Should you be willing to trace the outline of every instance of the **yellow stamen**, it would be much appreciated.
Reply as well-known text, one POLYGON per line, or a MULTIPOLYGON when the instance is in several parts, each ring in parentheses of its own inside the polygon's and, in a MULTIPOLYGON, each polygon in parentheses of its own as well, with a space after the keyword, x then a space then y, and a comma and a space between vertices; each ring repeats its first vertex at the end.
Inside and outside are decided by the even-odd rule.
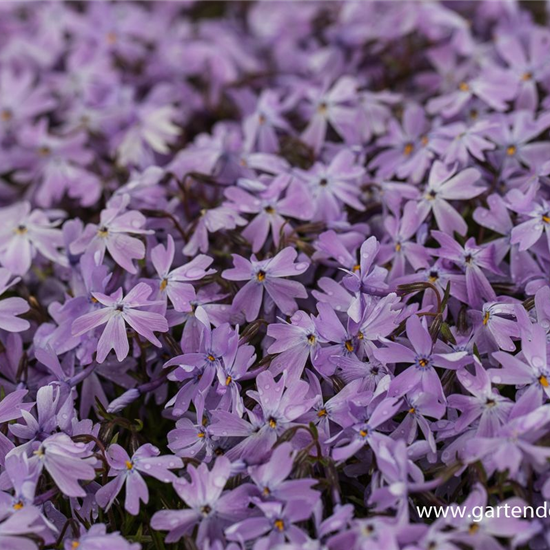
POLYGON ((210 362, 214 362, 216 360, 214 356, 211 354, 210 353, 207 357, 207 358, 210 362))
POLYGON ((42 146, 38 148, 38 152, 39 156, 44 157, 46 157, 50 155, 51 154, 51 150, 50 147, 46 146, 42 146))
POLYGON ((133 465, 132 462, 127 460, 128 461, 125 461, 126 468, 129 470, 132 470, 133 469, 133 465))
POLYGON ((514 145, 510 145, 506 150, 506 154, 509 156, 514 156, 517 150, 515 146, 514 145))
POLYGON ((318 410, 317 416, 321 418, 327 416, 327 412, 325 408, 318 410))
POLYGON ((117 41, 117 36, 115 32, 111 31, 112 32, 108 32, 106 36, 106 41, 108 45, 114 45, 117 41))
POLYGON ((403 246, 399 243, 396 243, 395 247, 395 251, 397 252, 401 252, 400 251, 402 247, 403 246))
POLYGON ((273 429, 277 427, 277 422, 274 418, 270 418, 268 422, 269 426, 273 429))
POLYGON ((429 362, 427 359, 424 358, 420 358, 418 362, 419 366, 423 368, 427 366, 429 362))
POLYGON ((98 230, 97 234, 98 236, 103 238, 107 237, 108 233, 108 229, 104 227, 100 227, 98 230))
POLYGON ((163 278, 160 285, 160 290, 163 291, 166 289, 168 282, 169 281, 165 278, 163 278))
POLYGON ((548 388, 550 384, 549 383, 548 379, 543 375, 541 375, 538 380, 539 380, 539 382, 544 388, 548 388))
POLYGON ((360 264, 357 264, 353 267, 353 271, 356 272, 360 270, 361 268, 360 264))
POLYGON ((473 535, 474 534, 479 530, 479 524, 475 523, 472 523, 469 528, 469 533, 473 535))
POLYGON ((205 433, 201 431, 202 432, 198 432, 197 437, 203 439, 201 438, 205 438, 205 433))
POLYGON ((421 141, 422 146, 426 147, 425 146, 429 143, 429 140, 427 136, 422 136, 421 141))
POLYGON ((73 541, 71 545, 71 549, 74 550, 75 550, 80 546, 80 542, 78 541, 73 541))
POLYGON ((90 296, 92 297, 90 299, 92 303, 98 303, 97 297, 96 299, 94 296, 90 296))
POLYGON ((316 341, 316 336, 313 334, 309 334, 307 338, 310 345, 314 345, 316 341))
POLYGON ((545 223, 550 223, 550 216, 547 215, 543 215, 542 217, 542 221, 545 223))
POLYGON ((23 508, 24 506, 24 504, 20 501, 19 501, 13 505, 13 509, 15 510, 19 510, 23 508))
POLYGON ((364 430, 360 430, 359 432, 360 436, 364 438, 367 437, 368 433, 368 431, 364 430))
POLYGON ((261 271, 258 271, 257 276, 257 280, 260 282, 264 281, 266 277, 266 276, 265 272, 261 271))
POLYGON ((268 487, 264 487, 263 491, 262 492, 264 496, 269 496, 270 494, 271 493, 269 488, 268 487))
POLYGON ((353 352, 354 350, 353 342, 350 340, 346 340, 345 342, 345 346, 346 348, 349 352, 353 352))
POLYGON ((415 412, 415 408, 413 407, 411 407, 408 412, 411 414, 414 414, 415 412))
POLYGON ((533 76, 531 72, 525 72, 522 76, 522 80, 524 81, 528 81, 532 79, 532 75, 533 76))
POLYGON ((460 92, 461 91, 465 92, 469 91, 470 87, 469 87, 468 83, 464 82, 461 82, 459 85, 460 92))
POLYGON ((283 531, 285 527, 284 522, 283 520, 279 519, 278 519, 274 522, 274 526, 281 532, 283 531))
POLYGON ((487 325, 490 318, 490 312, 488 311, 486 311, 483 318, 483 325, 487 325))
POLYGON ((321 102, 318 106, 317 111, 318 109, 318 113, 322 114, 326 114, 326 113, 328 109, 327 105, 325 102, 321 102))
POLYGON ((275 209, 271 206, 266 206, 264 209, 264 211, 268 214, 273 214, 275 213, 275 209))
POLYGON ((414 149, 414 145, 411 143, 407 143, 404 148, 404 150, 403 152, 405 156, 410 156, 412 153, 414 149))
POLYGON ((19 235, 23 235, 27 233, 28 231, 27 227, 23 225, 19 225, 13 230, 14 232, 15 233, 19 235))
POLYGON ((358 332, 357 337, 358 340, 363 340, 364 338, 364 336, 362 332, 358 332))
POLYGON ((228 375, 226 379, 225 384, 227 387, 232 381, 232 377, 228 375))
POLYGON ((11 110, 7 109, 3 109, 0 113, 0 119, 5 122, 7 122, 11 120, 13 116, 13 114, 11 110))

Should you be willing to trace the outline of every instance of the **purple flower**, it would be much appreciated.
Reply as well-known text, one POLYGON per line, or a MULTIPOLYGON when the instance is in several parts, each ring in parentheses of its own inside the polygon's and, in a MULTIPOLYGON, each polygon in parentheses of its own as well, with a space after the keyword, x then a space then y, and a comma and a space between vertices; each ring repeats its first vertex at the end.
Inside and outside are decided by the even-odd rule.
POLYGON ((292 183, 290 177, 284 174, 275 178, 270 184, 268 189, 256 197, 236 186, 228 188, 225 192, 226 197, 232 201, 231 206, 241 213, 256 214, 241 233, 252 245, 252 250, 255 254, 263 247, 270 233, 275 246, 278 247, 281 236, 291 233, 291 227, 285 218, 293 218, 301 220, 307 220, 311 218, 313 212, 310 197, 300 184, 292 183), (282 191, 286 189, 285 196, 281 197, 282 191))
POLYGON ((441 383, 434 366, 456 369, 461 366, 460 360, 467 356, 466 352, 435 353, 433 340, 427 329, 418 316, 412 315, 406 322, 407 337, 412 348, 407 347, 400 343, 382 340, 386 347, 374 350, 375 358, 384 363, 406 363, 411 365, 393 379, 389 387, 388 392, 391 397, 401 397, 411 391, 418 389, 429 394, 434 395, 444 403, 445 397, 441 383))
MULTIPOLYGON (((18 297, 9 297, 0 301, 0 329, 10 332, 20 332, 26 330, 30 327, 30 323, 26 320, 17 317, 29 311, 30 307, 26 301, 18 297)), ((20 278, 14 278, 10 283, 11 275, 8 269, 0 268, 0 296, 8 289, 19 282, 20 278)))
POLYGON ((73 324, 72 332, 76 337, 85 334, 102 325, 107 324, 97 344, 97 362, 102 363, 113 348, 119 361, 125 359, 129 352, 129 345, 126 330, 126 324, 159 348, 161 344, 154 334, 155 331, 165 332, 169 329, 165 318, 159 314, 139 309, 143 307, 149 307, 158 304, 147 299, 153 291, 146 283, 138 283, 124 298, 122 288, 118 290, 109 296, 98 292, 92 293, 94 297, 103 307, 79 317, 73 324))
POLYGON ((119 534, 117 532, 107 533, 107 529, 105 525, 101 524, 93 524, 88 531, 77 538, 73 539, 69 536, 65 541, 64 550, 96 550, 99 548, 107 546, 110 550, 140 550, 141 546, 137 543, 130 543, 119 534))
POLYGON ((142 259, 145 254, 145 248, 142 241, 130 235, 150 233, 144 227, 146 219, 139 211, 124 211, 130 198, 126 195, 115 204, 102 211, 99 224, 88 224, 80 237, 70 245, 70 249, 73 254, 80 254, 85 252, 93 257, 97 266, 103 262, 105 251, 108 251, 116 263, 132 274, 137 272, 133 263, 134 259, 142 259))
POLYGON ((234 268, 225 270, 222 274, 223 278, 233 281, 248 281, 245 285, 239 290, 234 299, 233 305, 236 310, 245 312, 247 322, 255 319, 258 315, 264 299, 264 290, 275 305, 285 314, 292 314, 297 309, 296 298, 306 298, 307 294, 303 285, 299 282, 283 279, 283 277, 298 276, 305 272, 310 265, 306 262, 294 263, 298 253, 288 246, 271 259, 259 261, 253 254, 250 261, 237 254, 233 254, 234 268))
POLYGON ((2 223, 0 229, 0 263, 12 273, 18 275, 25 275, 30 268, 33 260, 38 252, 47 259, 62 265, 66 263, 58 249, 63 246, 62 233, 42 210, 32 210, 30 202, 21 202, 1 210, 2 223))
POLYGON ((438 228, 445 233, 452 235, 454 231, 465 236, 467 229, 466 223, 454 208, 449 204, 448 200, 466 200, 477 196, 484 191, 483 187, 474 185, 480 178, 480 172, 472 168, 468 168, 456 174, 456 166, 450 170, 441 162, 435 161, 431 169, 427 187, 424 192, 424 196, 418 207, 418 215, 421 221, 425 220, 429 213, 433 212, 438 228))
POLYGON ((173 237, 169 234, 166 248, 161 244, 157 245, 151 252, 151 260, 159 278, 158 285, 158 298, 169 299, 177 311, 191 311, 191 302, 195 297, 194 287, 190 283, 201 279, 215 272, 216 271, 208 268, 212 264, 212 259, 206 256, 199 255, 188 263, 172 270, 170 269, 174 261, 175 250, 173 237))
POLYGON ((293 468, 294 454, 291 443, 284 443, 274 449, 270 459, 261 465, 253 466, 249 468, 251 478, 259 490, 259 498, 265 501, 280 501, 287 502, 296 500, 313 504, 318 501, 320 494, 311 487, 317 483, 314 479, 288 479, 293 468))
POLYGON ((39 472, 46 470, 62 493, 70 497, 82 497, 87 494, 78 482, 82 480, 91 480, 95 478, 94 466, 98 460, 90 454, 85 443, 74 443, 69 436, 63 433, 58 433, 50 436, 37 446, 33 456, 30 460, 33 467, 39 472))
POLYGON ((263 502, 253 499, 258 509, 262 512, 263 516, 248 518, 229 527, 226 531, 226 535, 229 540, 242 541, 256 540, 255 548, 266 549, 288 542, 298 544, 304 544, 307 540, 305 533, 294 524, 307 520, 312 512, 312 506, 306 501, 291 501, 284 505, 279 502, 263 502))
POLYGON ((348 142, 353 143, 358 139, 355 122, 357 117, 356 110, 353 104, 357 101, 357 84, 354 78, 349 76, 343 76, 330 87, 326 85, 320 89, 312 87, 305 92, 309 103, 308 108, 312 114, 308 125, 302 135, 302 139, 317 152, 320 150, 325 138, 329 125, 348 142))
POLYGON ((343 203, 358 211, 362 211, 364 207, 359 198, 359 189, 358 185, 365 173, 365 169, 357 164, 354 156, 350 150, 343 150, 334 157, 328 166, 317 162, 309 171, 297 170, 297 176, 307 184, 314 205, 313 220, 333 221, 339 219, 343 203))
POLYGON ((475 308, 482 307, 482 301, 496 301, 496 294, 485 274, 485 270, 498 274, 499 270, 494 261, 494 249, 492 245, 483 246, 476 246, 474 238, 468 239, 463 247, 446 234, 439 231, 432 231, 432 234, 442 247, 437 250, 437 255, 452 262, 463 271, 465 279, 467 296, 456 296, 475 308))
POLYGON ((178 478, 169 470, 183 468, 183 462, 179 458, 168 455, 159 456, 160 450, 150 444, 142 445, 130 458, 127 452, 119 445, 115 444, 110 446, 107 454, 107 458, 110 467, 109 476, 115 478, 98 490, 96 494, 96 499, 101 508, 109 509, 125 484, 126 486, 125 508, 131 515, 138 515, 141 501, 147 505, 149 498, 149 492, 141 474, 149 475, 165 483, 172 483, 178 478))
POLYGON ((182 510, 163 510, 156 513, 151 520, 151 524, 154 529, 169 531, 165 542, 175 542, 185 535, 190 534, 194 527, 198 525, 197 543, 201 544, 207 540, 211 542, 223 538, 223 531, 226 526, 246 516, 249 497, 249 489, 245 484, 236 489, 224 491, 225 486, 231 474, 231 463, 224 457, 219 457, 209 472, 207 465, 203 464, 196 468, 190 465, 187 470, 191 481, 179 480, 174 483, 174 487, 180 497, 189 508, 182 510))

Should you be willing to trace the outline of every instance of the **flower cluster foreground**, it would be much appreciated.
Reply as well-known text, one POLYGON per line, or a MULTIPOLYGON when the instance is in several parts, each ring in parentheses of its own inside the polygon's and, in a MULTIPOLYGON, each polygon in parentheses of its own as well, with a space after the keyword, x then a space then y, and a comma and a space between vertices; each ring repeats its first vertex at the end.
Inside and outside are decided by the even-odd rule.
POLYGON ((482 550, 550 548, 550 518, 458 515, 422 517, 419 508, 540 507, 550 496, 550 30, 540 3, 526 6, 513 1, 437 2, 188 2, 0 3, 0 549, 4 550, 482 550))

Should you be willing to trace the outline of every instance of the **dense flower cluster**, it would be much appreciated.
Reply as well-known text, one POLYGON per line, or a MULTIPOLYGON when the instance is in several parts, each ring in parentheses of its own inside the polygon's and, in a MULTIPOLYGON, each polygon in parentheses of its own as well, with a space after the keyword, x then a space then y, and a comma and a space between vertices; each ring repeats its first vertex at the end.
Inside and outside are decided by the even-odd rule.
POLYGON ((441 517, 433 522, 419 516, 418 506, 540 505, 550 498, 550 33, 543 14, 510 1, 436 2, 183 2, 2 3, 0 16, 0 549, 157 550, 185 547, 214 550, 440 550, 550 547, 550 519, 441 517))

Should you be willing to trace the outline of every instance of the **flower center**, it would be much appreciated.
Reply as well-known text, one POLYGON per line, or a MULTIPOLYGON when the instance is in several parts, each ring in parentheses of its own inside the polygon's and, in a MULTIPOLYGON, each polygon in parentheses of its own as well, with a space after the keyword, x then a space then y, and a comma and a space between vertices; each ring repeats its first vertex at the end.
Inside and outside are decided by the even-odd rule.
POLYGON ((531 72, 525 72, 522 76, 522 80, 524 81, 528 81, 532 79, 532 75, 533 76, 531 72))
POLYGON ((24 506, 23 502, 22 501, 18 501, 13 505, 13 509, 15 510, 19 510, 23 508, 24 506))
POLYGON ((281 532, 284 530, 285 526, 284 521, 281 519, 277 519, 274 523, 275 528, 279 531, 281 532))
POLYGON ((259 270, 256 276, 259 282, 263 282, 264 281, 266 277, 266 273, 264 271, 260 270, 260 272, 259 270))
POLYGON ((483 318, 483 325, 487 325, 490 318, 490 312, 488 311, 486 311, 483 318))
POLYGON ((469 84, 465 82, 461 82, 459 85, 460 92, 461 91, 466 92, 470 90, 469 84))
POLYGON ((362 429, 359 431, 359 435, 363 438, 366 438, 368 435, 368 430, 366 429, 362 429))
POLYGON ((413 144, 409 142, 410 143, 406 143, 404 149, 403 154, 406 156, 410 156, 412 153, 414 149, 414 145, 413 144))
POLYGON ((160 290, 163 291, 165 290, 168 284, 168 280, 165 278, 163 278, 160 285, 160 290))
POLYGON ((11 110, 6 108, 1 111, 0 112, 0 120, 6 122, 10 121, 13 117, 13 114, 11 110))
POLYGON ((107 237, 108 233, 108 228, 104 227, 106 226, 101 226, 98 230, 97 234, 98 236, 103 238, 107 237))
POLYGON ((354 351, 354 348, 353 343, 351 339, 349 339, 345 341, 345 347, 349 353, 354 351))
POLYGON ((429 364, 429 360, 425 358, 422 358, 418 359, 418 365, 422 368, 426 368, 429 364))
POLYGON ((414 414, 416 411, 414 407, 411 407, 408 412, 411 414, 414 414))
POLYGON ((511 145, 506 148, 506 153, 508 156, 512 156, 516 154, 517 150, 517 148, 513 145, 511 145))
POLYGON ((396 252, 400 252, 402 247, 401 242, 400 244, 399 242, 395 244, 395 250, 396 252))
POLYGON ((316 336, 313 334, 309 334, 307 337, 308 342, 310 345, 314 345, 316 342, 316 336))
POLYGON ((277 422, 275 418, 271 417, 268 420, 268 426, 269 424, 270 428, 275 429, 277 426, 277 422))
POLYGON ((325 417, 327 416, 327 412, 326 408, 322 408, 317 412, 317 416, 321 418, 321 417, 325 417))
POLYGON ((20 223, 14 230, 15 233, 19 235, 23 235, 27 233, 28 231, 27 227, 25 225, 21 224, 20 223))
POLYGON ((226 378, 225 383, 226 386, 230 385, 231 381, 232 383, 232 378, 229 374, 226 378))
POLYGON ((133 468, 134 467, 132 462, 127 460, 125 462, 126 467, 128 470, 132 470, 133 468))
POLYGON ((550 217, 547 212, 547 214, 546 214, 542 216, 542 220, 543 222, 548 224, 549 222, 550 224, 550 217))
POLYGON ((72 550, 76 550, 80 545, 80 542, 75 540, 75 541, 72 542, 71 547, 72 550))
POLYGON ((266 206, 264 209, 264 211, 268 214, 273 214, 275 213, 275 209, 271 206, 266 206))
POLYGON ((206 505, 202 507, 201 512, 203 516, 208 516, 212 510, 210 506, 208 505, 206 505))
POLYGON ((38 152, 39 156, 44 157, 46 157, 50 155, 51 153, 51 148, 47 146, 42 146, 38 148, 38 152))
POLYGON ((328 180, 326 178, 322 178, 319 182, 319 185, 322 187, 324 187, 328 185, 328 180))
POLYGON ((545 388, 548 388, 550 384, 546 376, 542 375, 538 378, 539 383, 545 388))

